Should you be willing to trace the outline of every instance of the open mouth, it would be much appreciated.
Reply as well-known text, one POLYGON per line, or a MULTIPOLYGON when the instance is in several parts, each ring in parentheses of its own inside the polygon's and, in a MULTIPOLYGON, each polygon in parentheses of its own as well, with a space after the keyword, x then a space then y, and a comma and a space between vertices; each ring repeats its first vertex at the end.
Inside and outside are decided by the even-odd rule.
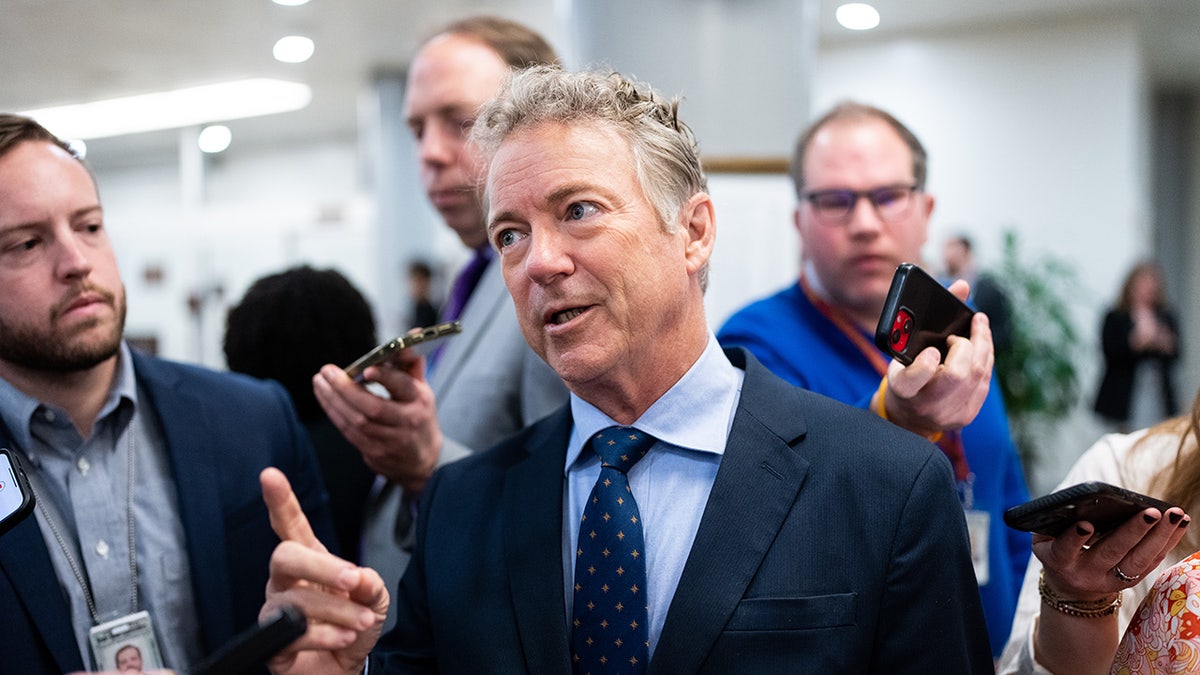
POLYGON ((573 308, 558 312, 551 315, 550 320, 550 324, 559 325, 565 323, 582 314, 585 310, 585 308, 573 308))

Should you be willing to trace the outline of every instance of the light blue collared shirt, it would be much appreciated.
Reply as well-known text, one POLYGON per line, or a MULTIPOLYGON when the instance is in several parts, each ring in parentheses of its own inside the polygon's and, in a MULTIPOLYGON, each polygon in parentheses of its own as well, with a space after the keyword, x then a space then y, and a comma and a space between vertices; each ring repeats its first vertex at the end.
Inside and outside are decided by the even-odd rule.
MULTIPOLYGON (((705 349, 691 369, 632 425, 658 439, 647 454, 627 474, 644 523, 650 651, 653 655, 672 599, 697 532, 726 444, 740 395, 745 372, 731 365, 711 331, 705 349)), ((585 503, 600 472, 599 458, 590 451, 584 452, 591 435, 617 423, 572 392, 570 402, 574 425, 568 447, 564 470, 568 487, 565 497, 563 532, 564 589, 568 622, 572 615, 575 548, 585 503)))
POLYGON ((73 558, 80 562, 97 607, 98 621, 106 621, 142 608, 150 612, 165 666, 183 669, 202 657, 197 613, 191 590, 190 567, 174 484, 161 429, 151 407, 140 397, 128 345, 121 343, 114 381, 89 438, 81 438, 65 411, 29 397, 0 378, 0 417, 11 432, 13 442, 22 453, 39 502, 36 514, 60 586, 69 602, 74 632, 84 662, 91 669, 113 669, 114 663, 96 663, 90 649, 88 630, 95 623, 65 551, 48 525, 46 511, 50 511, 73 558), (137 607, 131 606, 128 537, 127 469, 132 450, 134 463, 133 510, 139 595, 137 607))

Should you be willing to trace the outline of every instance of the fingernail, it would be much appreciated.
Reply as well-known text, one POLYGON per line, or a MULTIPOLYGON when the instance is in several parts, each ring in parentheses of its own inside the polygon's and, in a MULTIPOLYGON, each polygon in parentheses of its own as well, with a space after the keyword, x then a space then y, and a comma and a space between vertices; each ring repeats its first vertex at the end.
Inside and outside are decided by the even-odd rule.
POLYGON ((1169 521, 1173 524, 1178 524, 1181 519, 1183 518, 1183 514, 1177 513, 1171 513, 1168 515, 1169 521))
POLYGON ((1185 517, 1182 522, 1178 527, 1185 528, 1190 524, 1190 517, 1185 517))
POLYGON ((1078 524, 1074 527, 1078 535, 1083 536, 1090 534, 1088 530, 1080 525, 1078 524))
POLYGON ((1155 523, 1158 519, 1148 514, 1143 514, 1143 518, 1146 523, 1151 524, 1155 523))

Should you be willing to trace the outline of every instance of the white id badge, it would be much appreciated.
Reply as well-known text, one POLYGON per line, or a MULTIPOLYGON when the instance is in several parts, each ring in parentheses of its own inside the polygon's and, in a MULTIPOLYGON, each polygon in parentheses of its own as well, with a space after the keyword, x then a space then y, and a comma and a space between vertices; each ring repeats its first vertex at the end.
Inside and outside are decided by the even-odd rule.
POLYGON ((972 560, 979 587, 987 584, 989 580, 989 558, 988 554, 990 514, 985 511, 970 509, 965 511, 968 528, 972 560))
POLYGON ((164 666, 148 611, 140 611, 98 625, 90 629, 89 638, 97 669, 113 671, 133 670, 137 672, 163 668, 164 666))

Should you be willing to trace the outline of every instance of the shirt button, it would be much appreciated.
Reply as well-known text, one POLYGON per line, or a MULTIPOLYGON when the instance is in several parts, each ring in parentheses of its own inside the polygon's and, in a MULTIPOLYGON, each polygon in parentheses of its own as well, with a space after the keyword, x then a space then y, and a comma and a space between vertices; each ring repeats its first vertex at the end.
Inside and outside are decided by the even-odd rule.
POLYGON ((96 552, 102 557, 106 559, 108 558, 109 550, 109 546, 106 541, 100 540, 96 546, 96 552))
POLYGON ((77 462, 77 467, 80 473, 86 476, 90 468, 90 464, 87 459, 80 457, 77 462))
POLYGON ((44 419, 49 422, 54 422, 56 419, 56 415, 52 410, 46 409, 44 412, 44 419))

